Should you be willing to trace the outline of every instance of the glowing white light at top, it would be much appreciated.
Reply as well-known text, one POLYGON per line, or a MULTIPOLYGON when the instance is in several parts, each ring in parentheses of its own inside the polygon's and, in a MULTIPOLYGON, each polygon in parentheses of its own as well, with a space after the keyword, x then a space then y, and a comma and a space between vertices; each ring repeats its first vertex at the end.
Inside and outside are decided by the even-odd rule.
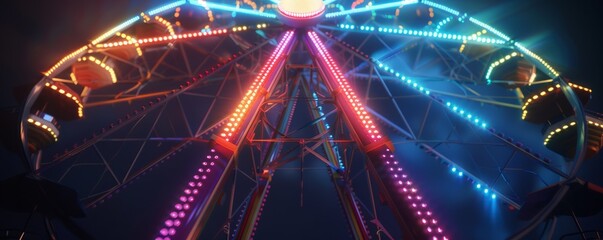
POLYGON ((320 0, 281 0, 278 5, 278 8, 283 11, 290 13, 296 13, 300 14, 317 12, 322 10, 325 8, 325 4, 320 0))

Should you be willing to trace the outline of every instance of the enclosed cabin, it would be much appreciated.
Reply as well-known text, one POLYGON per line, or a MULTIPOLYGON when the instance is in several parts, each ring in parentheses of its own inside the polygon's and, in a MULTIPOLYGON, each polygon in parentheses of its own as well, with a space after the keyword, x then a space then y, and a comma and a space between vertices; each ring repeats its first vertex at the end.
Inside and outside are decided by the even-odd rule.
POLYGON ((109 59, 110 60, 103 60, 91 55, 79 58, 72 66, 72 71, 71 75, 72 81, 76 84, 82 85, 91 89, 96 89, 111 85, 112 84, 117 82, 117 80, 113 62, 109 59))
POLYGON ((27 118, 28 138, 28 146, 30 151, 35 152, 56 142, 59 140, 59 131, 60 127, 58 121, 59 120, 67 121, 81 119, 84 115, 82 101, 79 94, 67 85, 56 81, 46 81, 43 86, 38 97, 31 107, 31 111, 27 118))
MULTIPOLYGON (((585 138, 586 151, 585 158, 591 158, 597 154, 603 145, 603 121, 600 115, 593 112, 585 115, 586 119, 586 131, 583 135, 577 131, 577 122, 574 109, 563 92, 560 84, 551 85, 540 88, 527 97, 523 106, 522 119, 529 122, 540 124, 545 124, 544 137, 544 145, 549 149, 565 157, 566 160, 572 160, 576 152, 576 144, 579 138, 585 138)), ((576 95, 583 106, 587 104, 591 97, 592 90, 588 88, 572 83, 568 83, 569 87, 576 95)))
MULTIPOLYGON (((557 84, 546 86, 535 91, 529 96, 527 96, 522 107, 522 119, 529 122, 536 123, 545 123, 555 121, 560 118, 572 116, 574 115, 574 110, 561 89, 561 85, 557 84)), ((587 104, 591 97, 592 90, 569 82, 569 85, 575 94, 576 94, 583 105, 587 104)))
MULTIPOLYGON (((577 122, 574 116, 572 116, 556 123, 548 127, 545 132, 545 138, 544 143, 547 148, 563 156, 567 159, 572 159, 576 152, 576 143, 580 134, 579 134, 576 126, 577 122)), ((603 119, 595 117, 591 115, 586 115, 587 130, 585 133, 585 140, 584 144, 586 145, 585 159, 591 158, 597 154, 603 145, 603 119)))

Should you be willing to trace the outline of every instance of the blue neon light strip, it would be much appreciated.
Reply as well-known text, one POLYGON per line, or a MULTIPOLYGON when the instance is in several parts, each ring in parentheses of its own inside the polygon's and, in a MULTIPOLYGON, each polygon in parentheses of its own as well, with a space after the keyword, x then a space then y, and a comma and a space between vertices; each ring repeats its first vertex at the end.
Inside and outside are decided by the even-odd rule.
POLYGON ((484 23, 472 17, 470 17, 469 20, 473 23, 481 27, 482 27, 492 33, 506 40, 507 41, 511 40, 510 37, 509 37, 496 29, 487 24, 484 23))
POLYGON ((489 67, 486 73, 485 78, 487 80, 487 84, 491 84, 492 82, 491 75, 494 69, 508 60, 512 58, 521 56, 521 54, 519 54, 516 52, 512 52, 512 53, 505 56, 497 60, 492 62, 489 67))
POLYGON ((426 0, 424 0, 420 2, 422 3, 429 6, 442 10, 457 16, 461 13, 460 12, 451 8, 447 7, 443 5, 426 0))
POLYGON ((336 8, 340 10, 340 11, 344 11, 345 9, 341 4, 337 3, 338 4, 329 4, 328 7, 331 8, 336 8))
MULTIPOLYGON (((338 161, 340 169, 344 170, 345 168, 343 162, 339 153, 338 146, 334 143, 330 141, 338 161)), ((315 92, 312 93, 314 103, 316 105, 320 116, 324 118, 320 119, 324 121, 325 119, 323 116, 325 115, 322 109, 322 105, 321 107, 318 102, 318 97, 315 92)), ((330 127, 328 123, 324 123, 327 130, 328 129, 331 128, 330 127)), ((333 135, 329 135, 329 140, 333 140, 333 135)))
POLYGON ((347 24, 340 24, 337 26, 341 29, 350 30, 356 30, 370 32, 374 32, 376 31, 382 33, 399 35, 414 36, 436 38, 449 40, 454 41, 461 43, 465 40, 469 42, 480 43, 485 44, 506 45, 506 41, 498 39, 484 37, 470 36, 455 34, 443 33, 432 31, 413 30, 393 28, 381 28, 383 27, 376 28, 372 26, 358 26, 347 24))
POLYGON ((232 6, 215 3, 214 3, 203 1, 196 2, 194 1, 189 2, 194 5, 200 6, 205 8, 206 7, 210 9, 228 11, 230 11, 238 13, 247 14, 256 16, 270 18, 275 18, 278 17, 274 14, 270 13, 266 13, 252 10, 234 7, 232 6))
POLYGON ((159 13, 175 8, 182 5, 186 3, 186 0, 180 0, 182 1, 177 1, 157 8, 149 11, 147 12, 149 16, 152 16, 159 13))
MULTIPOLYGON (((492 199, 496 199, 499 193, 492 189, 488 188, 489 187, 476 177, 455 164, 444 156, 434 151, 435 154, 440 155, 440 159, 445 159, 450 165, 451 174, 452 173, 459 177, 466 177, 473 180, 475 184, 475 188, 482 192, 488 196, 492 199)), ((415 81, 401 74, 390 67, 376 60, 377 67, 387 73, 393 75, 407 85, 427 96, 431 96, 429 90, 420 85, 415 81)), ((453 104, 450 102, 446 102, 447 108, 459 116, 473 124, 484 129, 487 127, 487 123, 482 120, 473 114, 464 110, 458 106, 453 104)))
MULTIPOLYGON (((396 71, 392 68, 376 60, 377 67, 401 80, 402 82, 416 90, 425 95, 430 96, 430 90, 422 86, 417 82, 403 75, 396 71)), ((452 102, 447 102, 446 105, 449 109, 457 115, 462 117, 471 123, 484 129, 487 127, 487 123, 480 118, 473 114, 463 109, 458 106, 451 103, 452 102)))
POLYGON ((418 2, 418 0, 403 0, 405 1, 398 2, 388 3, 369 6, 362 8, 358 8, 342 11, 341 12, 329 13, 325 15, 326 18, 330 18, 343 16, 351 14, 364 12, 377 10, 391 8, 396 8, 402 6, 414 4, 418 2))
MULTIPOLYGON (((515 49, 516 49, 525 55, 532 58, 541 64, 541 66, 548 70, 548 75, 553 78, 559 76, 559 73, 547 62, 539 56, 531 51, 521 44, 515 41, 514 45, 515 49)), ((485 29, 506 41, 512 41, 510 37, 491 26, 472 17, 469 17, 469 21, 485 29)), ((428 0, 422 0, 421 3, 430 6, 443 10, 458 16, 460 15, 460 12, 440 4, 435 3, 428 0)), ((465 14, 461 17, 463 20, 468 16, 465 14)))
POLYGON ((478 191, 482 193, 488 197, 492 199, 496 199, 499 195, 502 196, 504 201, 517 207, 518 207, 517 203, 516 203, 505 197, 497 191, 495 189, 491 188, 472 174, 466 171, 461 167, 456 165, 449 159, 437 152, 432 152, 442 159, 445 159, 450 165, 450 173, 458 177, 465 177, 468 179, 472 180, 473 183, 471 183, 475 188, 478 191))
POLYGON ((488 185, 478 180, 472 175, 465 171, 460 167, 455 165, 451 165, 450 170, 451 173, 456 176, 461 177, 466 176, 467 174, 467 178, 473 180, 475 189, 481 192, 492 199, 496 199, 498 195, 500 195, 497 191, 488 187, 488 185))
POLYGON ((452 17, 448 17, 443 20, 437 23, 436 26, 435 32, 439 32, 442 27, 448 23, 454 18, 452 17))
POLYGON ((521 44, 515 41, 514 45, 518 51, 532 58, 537 61, 548 70, 548 75, 553 78, 559 76, 559 73, 549 64, 543 59, 539 56, 531 51, 521 44))
POLYGON ((326 5, 330 4, 338 0, 325 0, 323 3, 326 5))
POLYGON ((136 16, 120 24, 102 35, 91 41, 92 45, 95 45, 102 41, 103 41, 112 36, 116 33, 116 32, 121 31, 132 24, 140 19, 140 16, 136 16))

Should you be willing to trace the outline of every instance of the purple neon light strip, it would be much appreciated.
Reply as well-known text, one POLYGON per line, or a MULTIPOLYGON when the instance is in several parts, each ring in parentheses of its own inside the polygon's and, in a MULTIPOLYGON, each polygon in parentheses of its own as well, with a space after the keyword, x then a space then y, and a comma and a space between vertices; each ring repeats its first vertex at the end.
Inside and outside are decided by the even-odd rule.
MULTIPOLYGON (((409 209, 413 210, 415 216, 419 224, 430 238, 434 240, 448 240, 449 238, 444 235, 442 228, 438 226, 438 221, 420 194, 418 188, 413 183, 409 176, 403 173, 400 165, 389 148, 384 150, 380 155, 381 165, 386 168, 386 172, 389 177, 390 185, 395 186, 394 194, 400 194, 405 199, 409 209)), ((308 35, 323 61, 325 61, 329 67, 328 71, 332 71, 332 75, 338 76, 339 87, 350 92, 345 94, 349 97, 352 96, 347 104, 358 104, 355 98, 355 95, 347 83, 337 65, 315 32, 309 30, 308 35)), ((373 129, 373 131, 378 128, 372 124, 367 130, 373 129)), ((368 118, 370 114, 359 114, 368 118)), ((366 119, 361 116, 360 120, 366 119)), ((373 137, 373 141, 378 141, 373 137)))
POLYGON ((213 149, 211 149, 209 154, 201 161, 201 165, 183 190, 183 192, 174 205, 167 218, 164 220, 163 225, 159 231, 155 240, 171 240, 176 234, 179 228, 184 225, 187 219, 198 200, 203 198, 200 193, 207 187, 208 183, 215 173, 220 171, 218 161, 223 161, 221 156, 213 149))
MULTIPOLYGON (((195 205, 198 204, 198 199, 205 199, 196 195, 202 195, 203 189, 207 189, 212 182, 207 182, 218 180, 215 176, 208 175, 218 173, 223 169, 219 168, 217 163, 224 160, 215 149, 211 149, 210 154, 207 155, 198 171, 188 183, 181 196, 178 199, 169 215, 165 220, 163 225, 155 239, 156 240, 171 240, 177 234, 178 230, 181 226, 185 225, 184 221, 188 218, 195 205)), ((288 31, 283 39, 279 44, 269 59, 268 64, 263 68, 261 73, 251 86, 253 90, 249 90, 239 107, 243 106, 242 104, 250 104, 253 98, 263 82, 277 61, 282 57, 284 48, 290 44, 294 31, 288 31)), ((240 119, 239 115, 244 115, 246 106, 241 113, 240 109, 232 115, 235 117, 229 119, 229 126, 237 126, 240 119)), ((234 132, 234 127, 232 127, 227 130, 234 132)), ((227 136, 231 137, 231 133, 227 136)))

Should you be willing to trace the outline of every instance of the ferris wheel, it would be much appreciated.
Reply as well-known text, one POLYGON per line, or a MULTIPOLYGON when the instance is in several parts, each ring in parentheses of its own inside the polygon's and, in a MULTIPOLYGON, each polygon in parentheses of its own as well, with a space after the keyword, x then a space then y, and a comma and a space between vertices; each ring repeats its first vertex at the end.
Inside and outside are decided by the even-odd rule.
MULTIPOLYGON (((285 0, 277 1, 181 1, 139 13, 70 53, 51 66, 27 96, 21 122, 21 139, 34 182, 52 182, 57 191, 45 195, 54 211, 43 219, 47 233, 51 238, 150 239, 448 239, 551 238, 573 233, 558 229, 559 215, 592 216, 598 212, 602 193, 596 186, 576 176, 583 162, 596 155, 602 145, 603 119, 599 113, 586 110, 592 89, 568 79, 526 45, 467 13, 428 0, 380 1, 285 0)), ((600 235, 580 229, 576 236, 600 235)), ((35 233, 24 230, 20 234, 35 237, 35 233)))

